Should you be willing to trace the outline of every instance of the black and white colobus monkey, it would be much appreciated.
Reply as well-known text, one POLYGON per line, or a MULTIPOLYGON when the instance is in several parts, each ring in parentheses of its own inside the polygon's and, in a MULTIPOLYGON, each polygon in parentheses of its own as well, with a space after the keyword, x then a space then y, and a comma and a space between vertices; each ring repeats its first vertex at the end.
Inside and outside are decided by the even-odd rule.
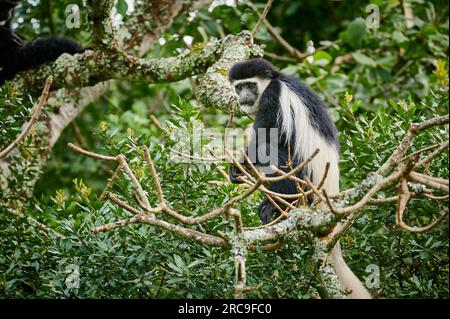
MULTIPOLYGON (((315 185, 319 184, 325 173, 326 162, 330 163, 329 171, 323 187, 329 195, 337 194, 339 190, 339 145, 336 128, 329 116, 325 105, 321 98, 306 85, 277 71, 269 62, 261 59, 256 59, 237 63, 230 69, 229 78, 239 98, 240 107, 245 113, 255 115, 253 134, 250 140, 247 153, 254 164, 267 167, 274 165, 286 171, 286 164, 290 158, 293 168, 309 157, 318 147, 320 151, 298 176, 307 176, 315 185), (275 147, 279 151, 276 157, 268 155, 275 147), (275 128, 276 136, 270 135, 269 130, 275 128), (251 148, 254 154, 249 153, 251 148), (291 151, 289 158, 289 147, 291 151)), ((352 290, 351 298, 371 298, 369 293, 343 260, 340 247, 338 242, 331 255, 336 272, 344 286, 352 290)), ((270 190, 278 193, 289 194, 298 194, 295 183, 288 179, 269 185, 270 190)), ((267 224, 271 219, 271 214, 275 211, 275 207, 265 198, 258 208, 260 219, 267 224)), ((230 170, 230 177, 233 182, 240 182, 238 177, 242 174, 233 165, 230 170)), ((269 176, 278 176, 273 172, 265 173, 269 176)))
MULTIPOLYGON (((240 106, 245 113, 256 115, 253 127, 253 137, 249 144, 254 146, 255 154, 248 154, 256 164, 265 166, 274 165, 283 169, 289 159, 289 147, 291 151, 290 157, 293 168, 309 157, 319 147, 319 152, 300 174, 301 178, 306 175, 316 186, 320 181, 325 173, 326 162, 331 164, 323 188, 331 195, 339 192, 339 145, 336 127, 329 117, 326 107, 321 99, 310 88, 294 79, 284 75, 274 69, 272 65, 265 60, 255 59, 235 64, 229 72, 229 79, 238 94, 240 106), (269 154, 270 150, 278 149, 277 157, 267 155, 267 160, 263 164, 262 155, 269 154), (276 129, 277 136, 270 136, 268 129, 276 129)), ((294 194, 299 193, 294 182, 288 179, 269 185, 272 191, 285 194, 294 194)), ((276 208, 265 199, 259 208, 259 215, 262 221, 266 223, 270 222, 272 213, 276 208)), ((233 166, 230 174, 233 181, 238 182, 239 171, 233 166)), ((276 176, 275 172, 267 175, 276 176)))
POLYGON ((6 80, 10 80, 19 72, 33 68, 42 64, 56 60, 61 54, 66 53, 73 54, 85 51, 79 44, 74 41, 69 39, 56 37, 38 38, 32 41, 28 41, 23 38, 17 33, 11 29, 11 20, 13 16, 14 9, 20 0, 0 0, 0 86, 6 80))

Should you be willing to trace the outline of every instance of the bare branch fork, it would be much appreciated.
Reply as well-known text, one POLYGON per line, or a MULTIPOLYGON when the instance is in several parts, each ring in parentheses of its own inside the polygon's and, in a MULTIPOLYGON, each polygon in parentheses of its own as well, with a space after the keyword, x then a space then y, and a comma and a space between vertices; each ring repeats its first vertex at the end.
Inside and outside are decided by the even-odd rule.
MULTIPOLYGON (((247 197, 260 188, 263 183, 281 180, 293 175, 289 173, 285 176, 275 177, 266 177, 261 175, 253 165, 254 173, 258 174, 258 179, 253 179, 249 173, 242 168, 250 178, 252 178, 251 187, 241 194, 231 199, 222 206, 211 211, 203 215, 196 217, 185 216, 171 209, 166 203, 159 178, 148 148, 144 146, 142 148, 145 160, 149 168, 151 175, 158 197, 159 203, 157 207, 151 207, 147 196, 135 175, 130 168, 124 155, 120 154, 116 156, 108 156, 95 153, 85 150, 69 142, 68 147, 74 151, 90 157, 108 161, 115 161, 120 165, 114 174, 115 176, 117 172, 123 171, 128 176, 136 190, 138 200, 136 204, 147 213, 153 214, 162 212, 175 219, 185 224, 191 225, 196 224, 203 223, 227 212, 231 207, 247 197)), ((140 210, 134 208, 130 209, 131 205, 126 206, 119 202, 115 196, 107 192, 107 197, 128 210, 135 213, 140 210)), ((304 167, 317 153, 316 151, 312 156, 292 171, 297 172, 299 167, 304 167)), ((233 161, 239 165, 234 157, 233 161)), ((108 189, 113 185, 109 184, 108 189)), ((228 151, 227 154, 231 155, 228 151)))
MULTIPOLYGON (((297 220, 303 220, 303 226, 307 229, 321 228, 323 220, 311 221, 312 215, 307 212, 303 214, 291 214, 289 218, 285 213, 286 222, 281 222, 276 225, 264 225, 264 230, 260 229, 248 230, 244 229, 240 212, 232 207, 261 187, 263 183, 279 180, 290 177, 306 165, 317 154, 318 150, 309 158, 284 176, 274 177, 265 177, 251 164, 252 169, 257 178, 255 178, 242 167, 244 174, 250 178, 250 187, 243 193, 233 198, 220 207, 198 217, 185 216, 173 210, 167 205, 156 169, 148 148, 143 145, 141 149, 149 170, 157 195, 159 204, 155 207, 151 207, 147 196, 140 183, 128 164, 126 157, 122 154, 115 156, 107 156, 85 150, 69 142, 68 147, 78 153, 97 159, 117 162, 118 166, 107 186, 99 198, 106 198, 134 215, 130 218, 95 227, 92 231, 96 233, 138 223, 145 223, 165 229, 185 238, 194 240, 203 244, 218 246, 231 246, 235 256, 236 280, 234 287, 235 298, 243 298, 245 293, 252 289, 246 285, 245 253, 247 248, 255 249, 255 242, 276 238, 284 233, 297 227, 297 220), (157 217, 160 214, 164 214, 186 225, 204 223, 221 215, 227 215, 233 217, 235 224, 235 236, 218 234, 219 236, 212 235, 168 222, 157 217), (122 172, 130 179, 136 192, 135 203, 139 208, 127 203, 108 191, 122 172)), ((261 247, 264 251, 279 248, 279 244, 261 247)), ((225 150, 235 163, 239 164, 229 151, 225 150)), ((279 196, 270 194, 284 203, 288 203, 279 196)), ((329 224, 332 219, 331 213, 325 221, 329 224)), ((292 209, 296 208, 291 205, 292 209)))
MULTIPOLYGON (((352 205, 344 207, 338 207, 332 204, 331 200, 325 191, 319 192, 310 185, 317 196, 322 200, 326 202, 331 212, 344 221, 339 230, 328 239, 328 249, 332 248, 342 234, 350 227, 358 216, 361 209, 367 205, 380 205, 397 201, 396 220, 396 225, 405 230, 417 233, 430 231, 448 216, 448 208, 444 208, 436 220, 425 226, 420 227, 407 225, 404 221, 404 213, 411 198, 421 194, 430 199, 436 201, 448 200, 449 186, 448 179, 435 177, 415 171, 420 167, 430 163, 436 157, 446 151, 448 152, 449 141, 423 148, 408 155, 405 154, 413 144, 415 137, 422 132, 430 128, 441 125, 449 124, 449 115, 444 116, 438 116, 420 123, 415 123, 411 125, 401 142, 382 166, 371 176, 360 184, 369 186, 360 199, 352 205), (398 182, 399 195, 380 199, 374 197, 376 193, 387 186, 398 182), (410 192, 408 181, 417 183, 423 186, 420 192, 410 192), (435 149, 420 160, 417 159, 419 154, 435 149), (432 189, 447 193, 443 196, 435 196, 432 189)), ((355 198, 356 190, 345 190, 335 197, 336 203, 347 202, 355 198)))

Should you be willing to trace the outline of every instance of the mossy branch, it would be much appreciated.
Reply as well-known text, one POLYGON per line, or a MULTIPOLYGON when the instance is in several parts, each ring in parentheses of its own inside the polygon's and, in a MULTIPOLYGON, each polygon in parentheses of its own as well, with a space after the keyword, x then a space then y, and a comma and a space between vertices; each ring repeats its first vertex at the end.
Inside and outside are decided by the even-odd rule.
MULTIPOLYGON (((32 70, 22 73, 15 78, 15 83, 20 90, 34 92, 49 75, 53 76, 53 88, 77 88, 94 85, 100 82, 112 79, 122 79, 140 81, 147 83, 164 83, 177 81, 207 72, 206 78, 211 78, 220 64, 226 62, 223 66, 222 72, 226 73, 230 64, 239 59, 243 59, 260 54, 261 50, 252 43, 252 38, 249 32, 244 31, 235 36, 229 36, 221 40, 213 40, 203 45, 199 45, 188 52, 177 56, 159 59, 151 58, 139 58, 114 49, 100 49, 95 51, 89 50, 81 54, 70 55, 64 54, 51 64, 42 66, 36 70, 32 70), (214 65, 213 69, 208 68, 214 65)), ((204 94, 216 94, 225 95, 227 100, 235 92, 224 92, 218 90, 217 81, 215 87, 207 86, 209 92, 204 94)), ((225 74, 223 79, 227 79, 225 74)))

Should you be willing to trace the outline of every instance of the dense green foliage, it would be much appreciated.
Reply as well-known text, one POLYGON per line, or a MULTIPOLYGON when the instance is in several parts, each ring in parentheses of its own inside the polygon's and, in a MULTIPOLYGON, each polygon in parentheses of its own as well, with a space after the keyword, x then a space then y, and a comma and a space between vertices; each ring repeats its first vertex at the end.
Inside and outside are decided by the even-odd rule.
MULTIPOLYGON (((202 163, 179 164, 169 161, 168 147, 174 143, 167 134, 170 128, 190 127, 199 120, 207 127, 224 129, 229 116, 218 110, 199 107, 195 100, 195 80, 185 80, 172 84, 150 85, 137 82, 115 84, 105 97, 89 106, 63 134, 55 147, 24 217, 14 217, 0 207, 0 297, 113 298, 232 297, 234 266, 230 252, 185 241, 168 232, 149 226, 129 226, 97 235, 91 233, 92 227, 131 215, 109 202, 98 201, 98 197, 115 167, 110 164, 67 151, 67 143, 72 142, 99 153, 114 155, 122 152, 130 159, 132 168, 145 186, 152 205, 158 200, 138 146, 149 145, 169 204, 180 213, 197 216, 221 205, 242 190, 236 185, 212 186, 211 181, 223 181, 223 177, 214 169, 216 164, 202 163), (81 281, 78 289, 67 289, 66 279, 72 272, 71 264, 79 267, 81 281), (30 215, 66 237, 42 233, 26 220, 30 215), (154 114, 165 128, 162 132, 150 119, 154 114)), ((448 113, 448 1, 416 1, 412 3, 415 27, 407 29, 400 1, 371 1, 380 6, 380 29, 367 29, 365 23, 367 1, 275 1, 268 18, 289 43, 303 52, 309 39, 325 49, 314 52, 313 59, 291 62, 271 60, 284 72, 307 83, 325 99, 340 132, 341 152, 341 189, 353 187, 383 163, 401 139, 411 123, 448 113)), ((414 234, 395 228, 395 205, 367 207, 341 243, 350 266, 361 279, 367 276, 366 267, 373 263, 381 268, 381 284, 370 291, 382 298, 448 298, 448 219, 429 233, 414 234)), ((286 238, 287 245, 274 252, 250 251, 247 261, 248 283, 255 288, 247 297, 309 298, 315 290, 312 284, 309 242, 306 234, 302 239, 286 238)), ((253 27, 258 18, 251 7, 240 3, 237 7, 217 6, 211 11, 202 8, 188 24, 185 17, 179 18, 164 35, 165 43, 153 49, 149 54, 156 57, 175 55, 177 49, 184 48, 183 35, 191 35, 196 43, 253 27)), ((71 35, 89 46, 87 29, 64 30, 64 0, 57 4, 43 1, 47 6, 26 5, 16 13, 23 19, 18 27, 26 36, 52 32, 71 35), (40 26, 32 27, 31 19, 40 26)), ((17 96, 13 88, 5 86, 0 89, 0 145, 5 145, 12 140, 28 117, 31 103, 28 97, 17 96)), ((433 220, 448 202, 437 203, 420 196, 409 204, 406 220, 411 225, 424 225, 433 220)), ((247 225, 259 226, 256 210, 261 194, 254 194, 239 205, 247 225)), ((269 52, 289 56, 263 25, 254 39, 269 52)), ((429 130, 417 140, 413 151, 448 138, 448 127, 429 130)), ((448 178, 448 154, 444 153, 428 168, 432 175, 448 178)), ((114 185, 113 192, 133 202, 131 181, 122 179, 114 185)), ((208 232, 227 231, 231 222, 220 218, 204 226, 208 232)), ((235 118, 232 126, 244 128, 251 123, 247 118, 235 118)), ((23 144, 20 151, 35 154, 23 144)), ((17 171, 17 183, 26 175, 17 171)), ((265 1, 256 4, 261 12, 265 1)))

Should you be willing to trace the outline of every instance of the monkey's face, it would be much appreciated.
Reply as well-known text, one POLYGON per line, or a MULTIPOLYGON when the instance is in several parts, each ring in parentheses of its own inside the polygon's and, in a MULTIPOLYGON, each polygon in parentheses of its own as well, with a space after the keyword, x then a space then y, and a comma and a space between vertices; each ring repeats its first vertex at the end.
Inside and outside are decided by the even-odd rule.
POLYGON ((253 77, 249 78, 230 81, 235 90, 238 97, 239 104, 242 111, 248 114, 253 114, 257 112, 259 105, 260 98, 263 93, 271 81, 270 79, 257 77, 253 77))
POLYGON ((235 91, 238 96, 240 105, 242 110, 247 113, 255 113, 258 107, 257 103, 259 95, 257 82, 252 81, 240 81, 234 85, 235 91))

